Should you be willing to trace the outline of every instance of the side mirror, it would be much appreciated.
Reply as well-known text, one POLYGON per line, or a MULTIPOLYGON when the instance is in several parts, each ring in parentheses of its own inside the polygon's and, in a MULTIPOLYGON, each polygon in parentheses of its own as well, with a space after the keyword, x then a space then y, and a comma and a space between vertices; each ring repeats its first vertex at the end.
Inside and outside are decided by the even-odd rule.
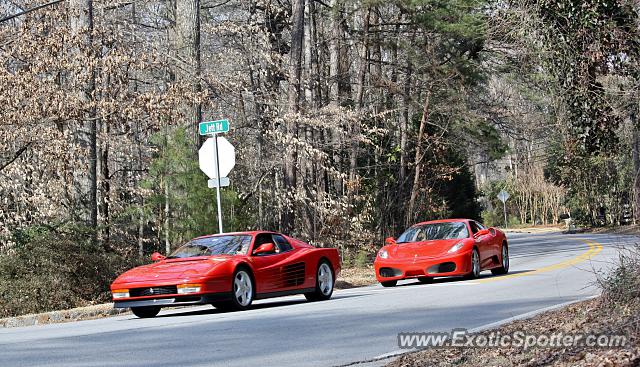
POLYGON ((166 256, 159 254, 161 253, 155 252, 151 255, 151 260, 154 261, 158 261, 163 260, 167 257, 166 256))
POLYGON ((261 245, 254 251, 254 255, 259 255, 273 253, 275 252, 275 245, 272 243, 265 243, 261 245))
POLYGON ((490 234, 490 233, 489 229, 483 229, 479 231, 475 234, 475 237, 479 237, 484 236, 490 234))
POLYGON ((385 239, 385 244, 388 245, 395 245, 396 243, 395 239, 393 237, 389 237, 385 239))

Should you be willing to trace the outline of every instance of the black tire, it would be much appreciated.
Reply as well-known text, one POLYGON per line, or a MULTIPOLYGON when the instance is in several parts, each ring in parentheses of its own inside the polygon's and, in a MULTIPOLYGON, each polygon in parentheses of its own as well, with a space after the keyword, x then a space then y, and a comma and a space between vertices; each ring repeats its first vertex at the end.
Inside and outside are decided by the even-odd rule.
POLYGON ((476 279, 479 277, 481 269, 480 266, 480 259, 478 249, 474 248, 471 254, 471 264, 472 268, 469 274, 465 275, 467 279, 476 279))
POLYGON ((134 315, 140 318, 152 318, 156 316, 157 316, 161 309, 161 307, 153 306, 149 306, 151 307, 132 307, 131 310, 134 315))
POLYGON ((395 287, 397 284, 397 280, 393 280, 391 281, 384 281, 380 282, 383 287, 395 287))
POLYGON ((331 298, 334 289, 335 283, 335 278, 333 269, 330 263, 326 260, 322 260, 318 265, 316 272, 316 283, 315 290, 312 292, 303 294, 308 301, 318 301, 327 300, 331 298))
POLYGON ((433 283, 434 278, 432 277, 419 277, 418 279, 420 283, 424 284, 428 284, 433 283))
POLYGON ((493 275, 503 275, 508 273, 510 264, 508 246, 506 242, 503 242, 501 249, 501 258, 500 256, 501 266, 498 268, 492 269, 491 271, 493 275))
POLYGON ((232 286, 231 301, 220 303, 215 307, 224 310, 231 310, 240 311, 249 309, 255 297, 255 284, 252 273, 248 268, 242 266, 235 269, 232 279, 232 286), (250 287, 250 289, 241 290, 242 296, 237 296, 238 292, 239 283, 243 283, 245 287, 250 287), (239 277, 241 277, 241 281, 239 277))

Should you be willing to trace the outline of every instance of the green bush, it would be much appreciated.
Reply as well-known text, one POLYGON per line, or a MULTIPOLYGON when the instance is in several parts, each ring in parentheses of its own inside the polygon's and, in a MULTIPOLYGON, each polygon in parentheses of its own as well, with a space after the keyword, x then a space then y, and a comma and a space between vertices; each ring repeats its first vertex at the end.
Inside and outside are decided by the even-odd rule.
POLYGON ((493 210, 486 210, 486 209, 482 211, 481 215, 482 219, 482 223, 486 226, 499 226, 504 224, 504 218, 498 214, 493 210))
POLYGON ((115 253, 105 251, 102 247, 92 244, 90 232, 78 227, 59 229, 36 226, 14 232, 14 245, 7 253, 0 255, 0 317, 4 317, 76 307, 93 302, 104 302, 109 300, 109 285, 118 274, 136 264, 115 253))
POLYGON ((371 262, 370 259, 370 255, 368 251, 364 250, 359 250, 356 255, 354 261, 356 267, 364 267, 368 266, 371 262))

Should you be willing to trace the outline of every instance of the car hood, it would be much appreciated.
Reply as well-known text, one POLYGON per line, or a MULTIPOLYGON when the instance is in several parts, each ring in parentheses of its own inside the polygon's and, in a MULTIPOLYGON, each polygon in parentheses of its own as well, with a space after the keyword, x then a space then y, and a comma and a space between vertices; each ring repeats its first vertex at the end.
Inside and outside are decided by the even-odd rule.
POLYGON ((170 259, 164 260, 151 264, 137 267, 127 271, 118 277, 114 283, 128 283, 158 281, 165 281, 169 280, 191 278, 205 275, 223 262, 230 260, 231 256, 210 256, 208 257, 200 257, 184 259, 170 259))
POLYGON ((448 240, 436 240, 407 243, 401 243, 394 246, 390 253, 391 257, 400 258, 431 257, 436 257, 444 254, 453 246, 462 240, 460 239, 452 239, 448 240))

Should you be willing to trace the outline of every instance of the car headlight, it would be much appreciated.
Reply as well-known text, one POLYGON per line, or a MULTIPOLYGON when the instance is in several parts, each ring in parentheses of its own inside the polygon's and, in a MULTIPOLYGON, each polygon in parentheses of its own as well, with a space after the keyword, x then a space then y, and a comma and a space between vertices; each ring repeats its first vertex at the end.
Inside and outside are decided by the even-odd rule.
POLYGON ((201 288, 201 284, 179 284, 181 285, 177 285, 177 293, 180 294, 185 294, 196 293, 200 292, 201 288))
POLYGON ((463 242, 459 242, 453 246, 448 250, 448 253, 454 253, 461 249, 464 245, 464 243, 463 242))
POLYGON ((382 258, 383 259, 387 259, 388 257, 388 253, 385 249, 381 249, 378 253, 378 257, 382 258))
POLYGON ((129 298, 130 297, 129 290, 127 289, 118 289, 112 291, 113 299, 129 298))

